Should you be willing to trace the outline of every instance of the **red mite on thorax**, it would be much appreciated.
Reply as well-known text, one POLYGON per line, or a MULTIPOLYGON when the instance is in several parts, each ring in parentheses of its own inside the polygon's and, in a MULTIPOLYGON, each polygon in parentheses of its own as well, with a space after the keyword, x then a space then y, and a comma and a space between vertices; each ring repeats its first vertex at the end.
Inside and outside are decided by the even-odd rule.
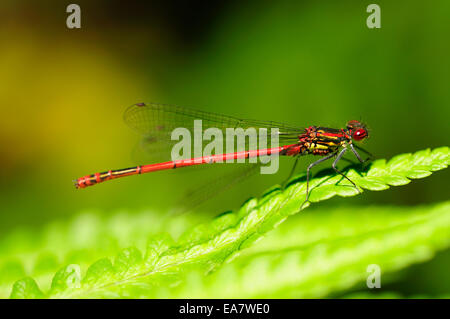
MULTIPOLYGON (((351 150, 358 160, 362 163, 369 159, 372 155, 360 147, 353 144, 368 138, 369 134, 365 125, 356 120, 352 120, 347 123, 346 128, 340 129, 312 126, 308 127, 303 130, 297 129, 278 123, 285 131, 280 128, 279 137, 280 141, 290 142, 290 144, 272 148, 252 150, 222 154, 144 165, 123 169, 106 171, 89 175, 79 178, 75 182, 76 188, 85 188, 109 180, 127 176, 208 163, 222 162, 232 159, 239 159, 257 157, 268 155, 280 155, 297 157, 310 154, 322 156, 322 158, 310 164, 307 169, 307 183, 306 202, 309 197, 309 172, 312 167, 332 157, 336 157, 332 166, 334 170, 348 180, 359 190, 353 182, 337 169, 336 165, 346 151, 351 150), (369 155, 368 159, 362 160, 356 149, 360 150, 369 155)), ((169 105, 139 103, 130 107, 125 114, 125 118, 129 125, 144 132, 148 141, 158 141, 158 139, 147 134, 161 131, 173 127, 172 123, 163 121, 165 115, 186 117, 185 120, 202 119, 211 122, 215 121, 224 127, 226 123, 233 127, 262 127, 266 128, 277 127, 277 123, 247 120, 240 120, 236 118, 169 105), (145 131, 141 128, 149 129, 146 127, 151 127, 151 131, 145 131)))

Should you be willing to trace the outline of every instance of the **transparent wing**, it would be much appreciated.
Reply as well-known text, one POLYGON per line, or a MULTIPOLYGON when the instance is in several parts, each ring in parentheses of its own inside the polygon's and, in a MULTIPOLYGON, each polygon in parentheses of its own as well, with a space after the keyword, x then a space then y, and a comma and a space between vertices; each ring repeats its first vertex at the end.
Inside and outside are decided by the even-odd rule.
MULTIPOLYGON (((177 128, 187 129, 191 133, 192 149, 196 143, 208 144, 210 142, 204 140, 202 133, 196 135, 195 128, 200 128, 200 133, 212 128, 211 142, 213 138, 217 145, 222 145, 222 152, 230 151, 226 144, 225 137, 228 129, 242 128, 247 135, 255 131, 258 137, 257 146, 264 145, 270 146, 274 137, 278 138, 280 144, 296 141, 299 135, 303 133, 304 129, 273 121, 262 121, 242 119, 235 117, 212 113, 179 106, 153 103, 139 103, 131 106, 124 112, 124 120, 127 125, 142 135, 142 139, 135 149, 133 158, 141 160, 165 161, 170 159, 172 146, 179 141, 171 139, 172 133, 177 128), (194 120, 201 120, 201 128, 199 121, 194 125, 194 120), (270 130, 277 127, 278 131, 270 130), (214 133, 221 133, 220 136, 214 133), (267 133, 265 135, 259 132, 267 133)), ((236 138, 233 151, 253 149, 254 145, 249 138, 240 139, 236 138)), ((216 148, 215 152, 221 153, 216 148)))
POLYGON ((248 178, 257 174, 261 164, 256 164, 242 165, 238 167, 234 166, 232 169, 213 178, 211 178, 202 184, 186 192, 182 198, 178 201, 171 213, 174 214, 181 214, 191 212, 201 206, 215 198, 219 195, 227 191, 248 178))

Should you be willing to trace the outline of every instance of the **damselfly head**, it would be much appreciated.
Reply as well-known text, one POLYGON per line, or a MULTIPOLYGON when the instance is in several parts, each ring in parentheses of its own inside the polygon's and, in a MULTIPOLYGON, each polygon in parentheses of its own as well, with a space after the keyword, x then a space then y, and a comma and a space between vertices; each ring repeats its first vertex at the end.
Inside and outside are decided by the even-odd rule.
POLYGON ((347 128, 349 132, 349 133, 352 137, 352 139, 356 141, 360 141, 368 137, 369 135, 366 125, 360 122, 355 120, 352 120, 347 123, 347 128))

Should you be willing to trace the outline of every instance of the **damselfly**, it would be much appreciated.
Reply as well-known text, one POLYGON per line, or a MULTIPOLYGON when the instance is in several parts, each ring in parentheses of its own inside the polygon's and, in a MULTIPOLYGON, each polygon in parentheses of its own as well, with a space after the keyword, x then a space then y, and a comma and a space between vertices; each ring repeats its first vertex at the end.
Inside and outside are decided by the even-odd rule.
POLYGON ((142 146, 152 158, 170 159, 170 149, 175 142, 171 139, 171 132, 175 129, 181 127, 192 130, 194 126, 194 120, 202 120, 202 129, 215 128, 223 130, 227 128, 243 128, 268 129, 277 128, 277 138, 282 146, 251 149, 240 151, 174 160, 170 160, 157 163, 101 172, 78 178, 75 182, 76 188, 85 188, 109 180, 133 175, 210 163, 224 162, 230 160, 256 158, 263 156, 278 155, 296 157, 294 168, 300 155, 317 155, 323 157, 308 166, 306 172, 306 203, 310 197, 309 185, 311 168, 335 156, 332 167, 335 171, 346 179, 359 191, 355 183, 336 167, 338 163, 349 149, 362 164, 373 157, 369 152, 354 144, 368 138, 369 134, 365 125, 358 121, 354 120, 349 121, 345 128, 338 129, 316 126, 310 126, 306 128, 298 128, 281 123, 270 121, 264 121, 248 120, 177 106, 152 103, 139 103, 131 106, 125 111, 124 120, 131 127, 144 136, 142 146), (368 159, 363 160, 357 150, 357 149, 369 155, 368 159))

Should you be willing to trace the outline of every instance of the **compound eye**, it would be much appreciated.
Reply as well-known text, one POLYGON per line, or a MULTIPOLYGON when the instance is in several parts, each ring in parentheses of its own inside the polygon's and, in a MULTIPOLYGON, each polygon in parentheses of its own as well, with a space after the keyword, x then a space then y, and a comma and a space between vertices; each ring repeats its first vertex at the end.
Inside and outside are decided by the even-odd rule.
POLYGON ((363 129, 358 129, 353 133, 352 137, 354 140, 359 141, 367 137, 368 135, 367 130, 363 129))

